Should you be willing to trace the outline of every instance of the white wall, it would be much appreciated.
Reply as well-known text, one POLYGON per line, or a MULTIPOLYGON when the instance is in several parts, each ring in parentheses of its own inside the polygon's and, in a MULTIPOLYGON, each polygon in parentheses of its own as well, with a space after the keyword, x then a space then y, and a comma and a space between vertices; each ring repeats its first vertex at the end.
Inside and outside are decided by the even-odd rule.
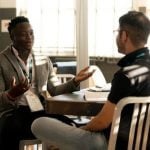
POLYGON ((140 7, 145 7, 146 9, 145 15, 146 14, 150 19, 150 0, 133 0, 133 7, 135 10, 139 10, 140 7))
POLYGON ((0 0, 0 8, 16 8, 16 0, 0 0))
MULTIPOLYGON (((78 72, 82 69, 89 65, 88 47, 88 34, 87 36, 88 30, 88 18, 87 13, 88 1, 86 0, 77 0, 76 3, 76 4, 80 6, 77 6, 77 39, 76 37, 77 41, 77 72, 78 72)), ((85 81, 80 84, 81 89, 83 89, 89 87, 89 81, 87 80, 85 81)))

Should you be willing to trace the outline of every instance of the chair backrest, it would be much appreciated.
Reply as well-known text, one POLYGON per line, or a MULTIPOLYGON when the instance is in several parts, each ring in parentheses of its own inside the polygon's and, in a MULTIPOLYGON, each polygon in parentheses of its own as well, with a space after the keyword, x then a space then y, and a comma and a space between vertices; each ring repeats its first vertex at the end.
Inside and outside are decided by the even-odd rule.
POLYGON ((75 76, 72 74, 56 74, 57 77, 61 83, 64 83, 70 79, 74 78, 75 76))
POLYGON ((90 71, 95 70, 94 74, 89 78, 89 87, 96 86, 102 87, 107 83, 105 78, 101 70, 98 66, 94 65, 91 65, 89 71, 92 70, 90 71))
POLYGON ((117 103, 114 114, 112 123, 110 137, 109 139, 108 150, 115 150, 116 146, 116 142, 118 134, 120 122, 121 117, 121 113, 124 107, 129 104, 134 104, 134 108, 133 112, 132 117, 130 128, 128 143, 128 149, 126 150, 133 150, 133 144, 135 150, 146 150, 147 143, 149 131, 150 125, 150 96, 146 96, 148 97, 126 97, 122 99, 117 103), (135 142, 134 144, 132 143, 135 142))

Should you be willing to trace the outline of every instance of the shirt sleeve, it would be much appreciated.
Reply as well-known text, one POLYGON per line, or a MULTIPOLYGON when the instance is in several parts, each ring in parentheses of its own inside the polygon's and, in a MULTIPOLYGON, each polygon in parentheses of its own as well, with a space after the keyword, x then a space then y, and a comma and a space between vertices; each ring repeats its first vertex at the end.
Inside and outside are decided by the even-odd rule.
POLYGON ((108 96, 108 100, 115 104, 122 98, 130 95, 132 91, 132 87, 130 81, 130 80, 126 75, 121 72, 117 72, 114 76, 114 77, 112 81, 112 85, 110 93, 108 96))

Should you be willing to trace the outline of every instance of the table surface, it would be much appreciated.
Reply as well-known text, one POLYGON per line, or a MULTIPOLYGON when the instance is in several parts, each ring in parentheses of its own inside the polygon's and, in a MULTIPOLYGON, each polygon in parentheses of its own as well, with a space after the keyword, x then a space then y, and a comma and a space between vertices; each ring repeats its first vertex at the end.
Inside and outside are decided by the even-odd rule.
MULTIPOLYGON (((97 114, 101 109, 108 97, 102 98, 102 100, 95 100, 89 101, 85 100, 83 91, 82 93, 80 90, 79 92, 76 92, 65 94, 60 95, 52 97, 46 100, 46 112, 52 114, 58 114, 69 115, 86 116, 93 116, 97 114)), ((108 93, 107 91, 106 96, 108 93)))

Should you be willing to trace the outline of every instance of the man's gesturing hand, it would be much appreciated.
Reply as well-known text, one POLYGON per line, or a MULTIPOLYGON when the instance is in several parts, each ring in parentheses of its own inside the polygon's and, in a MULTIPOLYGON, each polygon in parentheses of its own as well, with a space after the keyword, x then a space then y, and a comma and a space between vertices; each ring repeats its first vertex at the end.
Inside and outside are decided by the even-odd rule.
POLYGON ((8 97, 12 99, 14 99, 19 96, 23 94, 25 92, 30 88, 30 84, 28 83, 28 79, 27 78, 23 78, 21 82, 17 84, 16 85, 16 80, 14 76, 12 79, 10 91, 9 89, 8 93, 8 97))

